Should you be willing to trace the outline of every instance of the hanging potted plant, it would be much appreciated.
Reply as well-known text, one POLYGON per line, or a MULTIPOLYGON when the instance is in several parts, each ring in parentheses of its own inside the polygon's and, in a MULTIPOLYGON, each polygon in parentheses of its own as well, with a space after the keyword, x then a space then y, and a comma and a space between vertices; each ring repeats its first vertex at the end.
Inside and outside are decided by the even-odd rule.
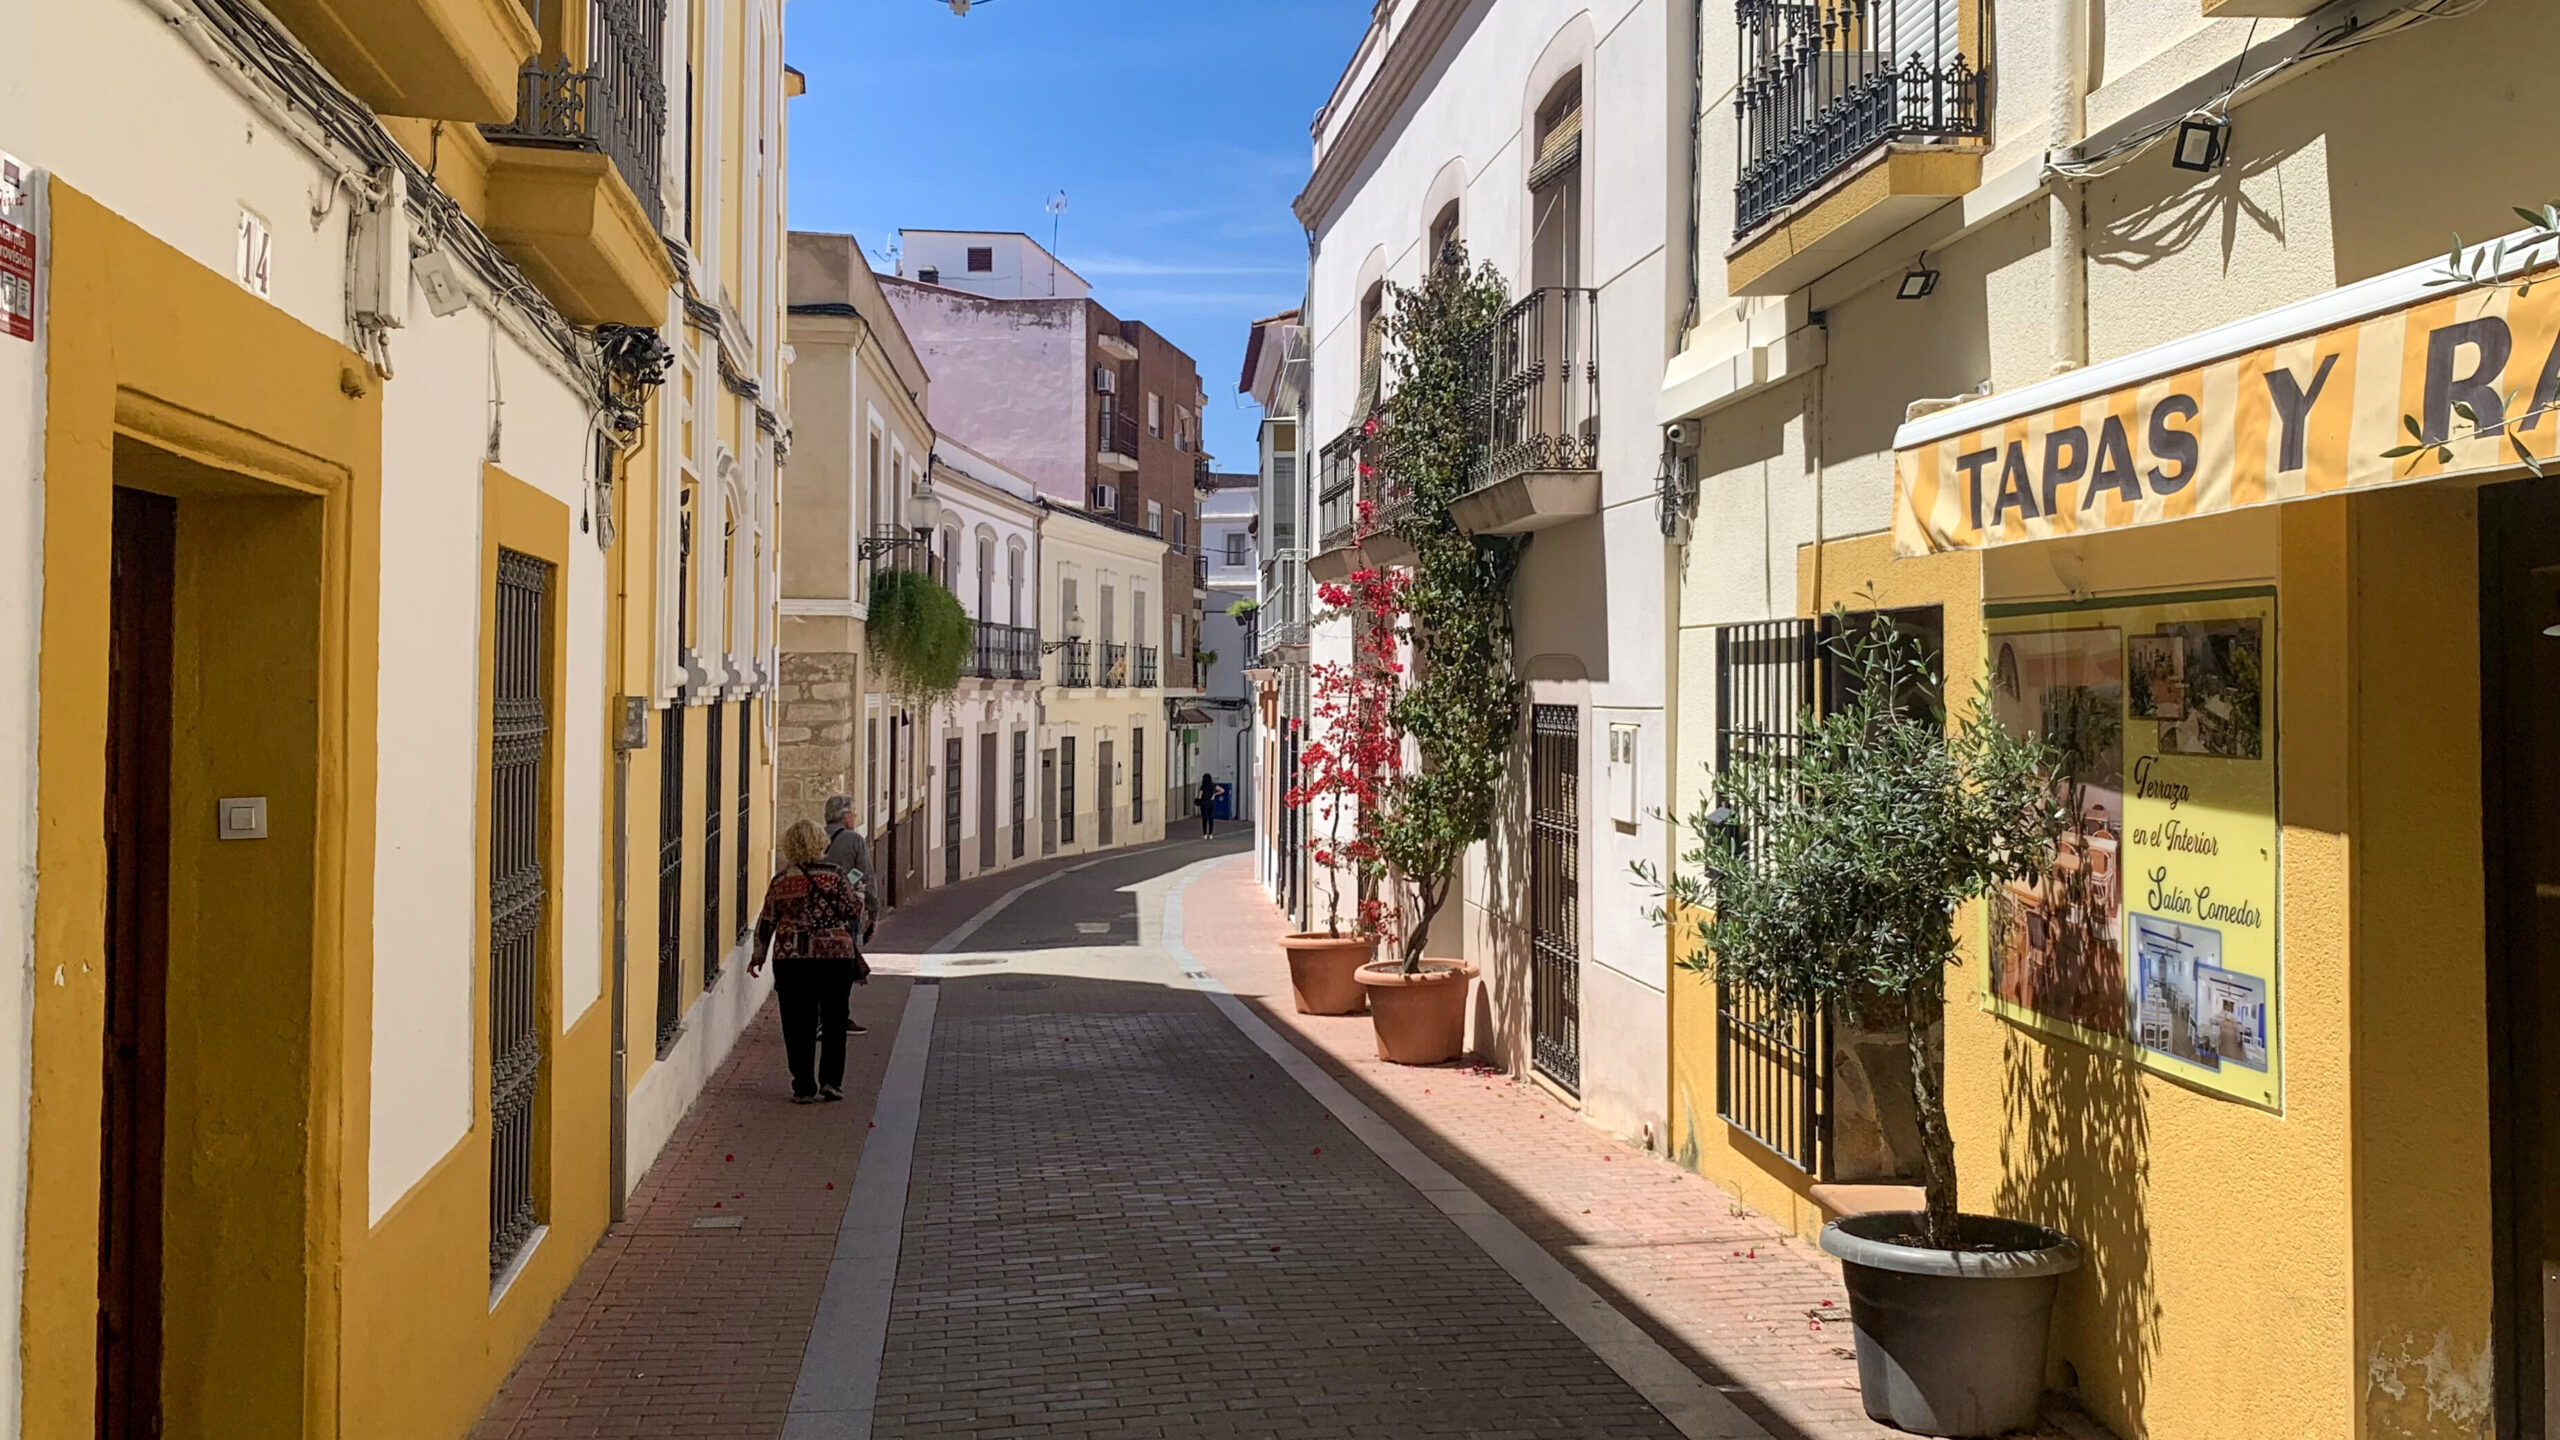
POLYGON ((953 694, 972 646, 972 625, 956 597, 940 580, 918 570, 884 567, 873 573, 868 595, 867 647, 884 689, 928 711, 953 694))
POLYGON ((1483 403, 1485 337, 1505 305, 1502 281, 1488 266, 1470 270, 1455 247, 1417 288, 1395 287, 1391 331, 1399 381, 1367 439, 1410 502, 1392 528, 1414 555, 1403 601, 1413 665, 1391 708, 1391 725, 1410 746, 1410 762, 1386 782, 1374 835, 1378 856, 1395 881, 1397 955, 1363 967, 1380 1057, 1406 1064, 1439 1064, 1463 1053, 1471 963, 1425 955, 1468 849, 1488 838, 1517 734, 1520 686, 1513 669, 1511 587, 1520 541, 1470 535, 1451 521, 1450 506, 1465 495, 1486 445, 1483 403))
POLYGON ((2002 729, 1983 691, 1951 726, 1936 704, 1937 681, 1919 644, 1884 623, 1857 624, 1835 610, 1844 704, 1827 716, 1804 718, 1796 747, 1737 752, 1715 776, 1711 796, 1684 820, 1692 838, 1681 872, 1665 883, 1649 866, 1637 870, 1665 901, 1651 913, 1685 941, 1683 966, 1799 1014, 1824 1011, 1903 1030, 1925 1170, 1925 1209, 1854 1216, 1826 1226, 1820 1244, 1843 1261, 1864 1405, 1871 1418, 1914 1432, 1948 1436, 1992 1436, 2035 1425, 2042 1395, 2048 1321, 2060 1276, 2079 1264, 2078 1246, 2059 1232, 2025 1221, 1959 1213, 1955 1149, 1947 1121, 1941 1028, 1946 968, 1960 960, 1954 920, 1959 907, 2048 874, 2076 801, 2072 747, 2002 729))
POLYGON ((1326 929, 1289 935, 1282 942, 1291 970, 1294 1005, 1301 1014, 1358 1014, 1368 1002, 1357 973, 1373 956, 1385 908, 1375 895, 1379 861, 1373 836, 1382 784, 1398 765, 1398 748, 1388 718, 1397 682, 1395 627, 1404 580, 1389 572, 1367 569, 1319 588, 1319 600, 1353 622, 1351 663, 1315 665, 1309 675, 1319 736, 1300 750, 1300 781, 1282 798, 1285 805, 1303 811, 1322 804, 1327 828, 1306 842, 1311 859, 1328 872, 1326 929), (1342 899, 1347 871, 1354 898, 1351 930, 1344 932, 1342 899))

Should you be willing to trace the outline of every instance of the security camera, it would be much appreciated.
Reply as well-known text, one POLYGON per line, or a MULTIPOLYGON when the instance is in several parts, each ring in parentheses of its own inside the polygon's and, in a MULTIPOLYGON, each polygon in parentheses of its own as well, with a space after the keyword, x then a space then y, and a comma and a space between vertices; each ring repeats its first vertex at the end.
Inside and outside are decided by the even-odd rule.
POLYGON ((1663 426, 1665 444, 1677 448, 1686 444, 1693 438, 1690 425, 1685 422, 1674 422, 1663 426))

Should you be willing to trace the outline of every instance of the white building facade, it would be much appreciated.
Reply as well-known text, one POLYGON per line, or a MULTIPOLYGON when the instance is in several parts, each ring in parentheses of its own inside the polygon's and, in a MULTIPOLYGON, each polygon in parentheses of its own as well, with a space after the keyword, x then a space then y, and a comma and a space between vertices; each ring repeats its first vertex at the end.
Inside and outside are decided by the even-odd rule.
POLYGON ((930 883, 950 884, 1036 859, 1034 772, 1040 718, 1039 507, 1029 482, 946 437, 936 448, 932 490, 942 512, 934 546, 938 568, 973 623, 973 648, 957 692, 933 712, 930 883))
MULTIPOLYGON (((1575 1097, 1589 1120, 1629 1139, 1652 1140, 1664 1116, 1666 952, 1628 867, 1661 852, 1663 827, 1653 816, 1664 738, 1664 547, 1654 498, 1661 441, 1651 396, 1684 300, 1666 284, 1667 200, 1685 190, 1687 158, 1667 146, 1667 97, 1689 78, 1685 46, 1671 44, 1677 6, 1654 0, 1583 6, 1559 0, 1398 0, 1383 5, 1315 126, 1315 172, 1295 208, 1316 239, 1304 322, 1313 349, 1301 451, 1317 454, 1311 562, 1319 578, 1350 569, 1360 501, 1358 470, 1359 427, 1394 375, 1377 342, 1395 285, 1415 285, 1450 241, 1503 274, 1517 303, 1488 341, 1506 407, 1490 409, 1487 478, 1454 517, 1478 533, 1532 534, 1515 584, 1516 664, 1526 687, 1516 799, 1466 867, 1462 904, 1433 948, 1475 960, 1484 977, 1471 1044, 1479 1054, 1575 1097)), ((1344 624, 1318 620, 1314 659, 1346 658, 1344 624)))

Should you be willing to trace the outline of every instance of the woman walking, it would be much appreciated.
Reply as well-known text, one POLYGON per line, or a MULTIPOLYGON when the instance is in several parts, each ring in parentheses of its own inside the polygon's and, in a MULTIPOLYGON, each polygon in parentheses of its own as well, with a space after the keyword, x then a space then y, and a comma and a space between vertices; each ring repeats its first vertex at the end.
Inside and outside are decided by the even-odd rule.
POLYGON ((842 1100, 846 1036, 865 1032, 851 1022, 848 1007, 851 986, 868 981, 869 969, 858 948, 865 917, 857 879, 826 863, 827 835, 815 823, 803 819, 786 828, 779 841, 782 870, 770 883, 757 924, 750 974, 759 974, 769 953, 775 967, 775 988, 795 1104, 842 1100))
POLYGON ((1204 838, 1213 837, 1215 824, 1215 801, 1225 788, 1217 783, 1211 774, 1205 773, 1200 778, 1196 801, 1201 824, 1201 833, 1204 838))

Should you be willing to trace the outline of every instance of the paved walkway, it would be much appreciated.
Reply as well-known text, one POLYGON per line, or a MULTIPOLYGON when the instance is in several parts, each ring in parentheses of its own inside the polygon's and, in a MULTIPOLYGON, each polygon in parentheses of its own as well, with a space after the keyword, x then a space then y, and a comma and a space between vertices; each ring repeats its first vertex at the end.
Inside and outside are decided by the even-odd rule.
POLYGON ((1538 1089, 1462 1066, 1409 1071, 1374 1061, 1365 1020, 1298 1017, 1289 1009, 1277 914, 1254 886, 1238 835, 1008 873, 932 894, 883 927, 880 981, 863 991, 850 1105, 789 1107, 769 1014, 688 1120, 480 1430, 484 1440, 655 1435, 780 1437, 1599 1436, 1814 1440, 1886 1434, 1859 1413, 1835 1274, 1706 1182, 1591 1131, 1538 1089))

